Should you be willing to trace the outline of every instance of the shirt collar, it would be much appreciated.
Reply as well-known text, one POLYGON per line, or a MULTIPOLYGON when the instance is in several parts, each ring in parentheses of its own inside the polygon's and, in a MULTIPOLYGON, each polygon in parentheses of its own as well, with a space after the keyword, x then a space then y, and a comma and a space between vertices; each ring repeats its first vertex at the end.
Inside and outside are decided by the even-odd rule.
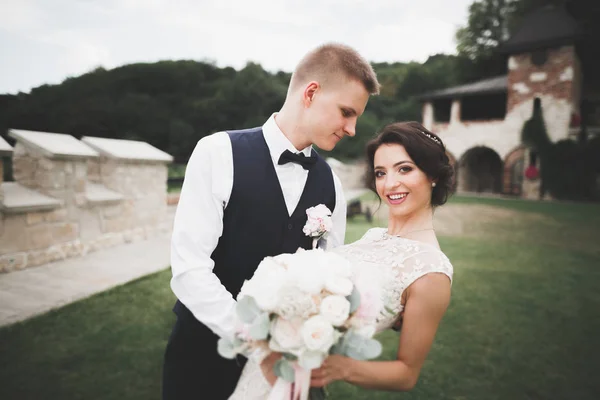
MULTIPOLYGON (((276 113, 273 113, 262 127, 264 137, 270 152, 272 159, 276 165, 279 159, 279 158, 284 151, 288 150, 294 153, 298 153, 299 152, 280 129, 275 120, 276 113)), ((311 156, 312 146, 308 146, 301 151, 307 157, 311 156)))

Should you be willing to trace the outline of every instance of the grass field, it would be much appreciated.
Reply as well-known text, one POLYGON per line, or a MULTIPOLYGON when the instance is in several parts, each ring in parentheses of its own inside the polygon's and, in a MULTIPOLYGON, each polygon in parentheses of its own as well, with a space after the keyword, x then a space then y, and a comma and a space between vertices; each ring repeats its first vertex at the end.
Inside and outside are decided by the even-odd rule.
MULTIPOLYGON (((367 391, 341 383, 333 384, 328 390, 332 399, 600 399, 600 381, 595 375, 600 369, 600 245, 600 205, 547 203, 456 197, 449 205, 461 210, 473 208, 478 213, 510 211, 511 218, 489 220, 476 228, 482 231, 440 237, 441 246, 454 264, 455 272, 451 305, 443 321, 417 386, 412 392, 403 394, 367 391)), ((160 381, 163 352, 174 318, 170 311, 174 298, 168 286, 170 272, 166 270, 30 320, 0 329, 0 399, 98 399, 141 400, 160 398, 160 381)), ((378 337, 384 344, 383 359, 394 359, 399 335, 387 332, 378 337)), ((360 237, 371 225, 359 218, 348 223, 347 242, 360 237)))

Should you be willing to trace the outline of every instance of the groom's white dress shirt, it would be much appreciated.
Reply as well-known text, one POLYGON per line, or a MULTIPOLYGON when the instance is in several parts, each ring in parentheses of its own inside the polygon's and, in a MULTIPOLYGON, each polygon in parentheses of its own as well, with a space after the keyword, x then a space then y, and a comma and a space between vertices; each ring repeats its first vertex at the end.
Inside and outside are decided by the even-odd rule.
MULTIPOLYGON (((171 287, 175 295, 193 314, 199 320, 219 336, 231 338, 234 332, 235 301, 231 293, 227 291, 213 272, 214 264, 211 255, 216 247, 223 230, 223 216, 230 197, 233 185, 233 160, 231 142, 226 132, 219 132, 203 138, 198 142, 189 160, 175 216, 171 244, 171 264, 172 272, 171 287)), ((273 114, 262 127, 264 134, 284 197, 289 215, 293 213, 298 203, 307 179, 308 171, 298 164, 292 163, 278 165, 279 156, 286 150, 298 152, 278 127, 273 114)), ((327 247, 332 248, 344 244, 346 224, 346 203, 339 178, 333 173, 336 196, 336 204, 332 216, 333 227, 327 238, 327 247)), ((301 150, 306 156, 310 156, 311 147, 301 150)))

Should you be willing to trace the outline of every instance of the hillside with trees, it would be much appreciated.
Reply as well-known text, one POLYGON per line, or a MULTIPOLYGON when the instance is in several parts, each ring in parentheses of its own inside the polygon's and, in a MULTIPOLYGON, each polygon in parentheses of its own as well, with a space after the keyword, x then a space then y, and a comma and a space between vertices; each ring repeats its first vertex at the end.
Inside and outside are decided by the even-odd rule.
MULTIPOLYGON (((209 62, 188 60, 124 65, 110 70, 100 67, 80 76, 69 78, 57 85, 43 85, 25 93, 0 95, 0 133, 10 142, 6 134, 9 128, 67 133, 79 138, 83 135, 146 141, 173 155, 177 163, 185 164, 197 141, 204 136, 220 130, 258 126, 283 104, 291 72, 270 73, 256 63, 248 63, 243 69, 220 68, 209 62)), ((421 106, 415 96, 429 91, 501 74, 506 72, 506 60, 492 50, 516 27, 524 14, 544 3, 557 2, 546 0, 482 0, 471 4, 467 24, 457 32, 457 55, 434 54, 422 63, 373 63, 383 87, 381 95, 372 98, 358 124, 356 138, 343 142, 330 154, 341 159, 353 159, 362 155, 364 144, 379 128, 391 121, 421 119, 421 106)), ((576 9, 582 19, 588 22, 590 13, 576 9)))

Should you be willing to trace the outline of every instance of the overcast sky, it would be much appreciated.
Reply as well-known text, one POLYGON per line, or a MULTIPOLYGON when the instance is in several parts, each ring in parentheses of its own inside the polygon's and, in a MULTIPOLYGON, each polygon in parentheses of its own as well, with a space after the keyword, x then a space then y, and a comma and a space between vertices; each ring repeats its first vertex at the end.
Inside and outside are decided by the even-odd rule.
POLYGON ((59 83, 69 76, 76 76, 100 66, 108 69, 134 62, 151 62, 168 59, 210 60, 221 66, 243 67, 247 61, 254 61, 271 71, 283 70, 290 71, 305 52, 324 42, 335 41, 353 46, 372 62, 425 61, 430 54, 455 52, 454 31, 467 21, 468 7, 472 0, 134 0, 0 0, 0 93, 27 92, 38 85, 59 83))

